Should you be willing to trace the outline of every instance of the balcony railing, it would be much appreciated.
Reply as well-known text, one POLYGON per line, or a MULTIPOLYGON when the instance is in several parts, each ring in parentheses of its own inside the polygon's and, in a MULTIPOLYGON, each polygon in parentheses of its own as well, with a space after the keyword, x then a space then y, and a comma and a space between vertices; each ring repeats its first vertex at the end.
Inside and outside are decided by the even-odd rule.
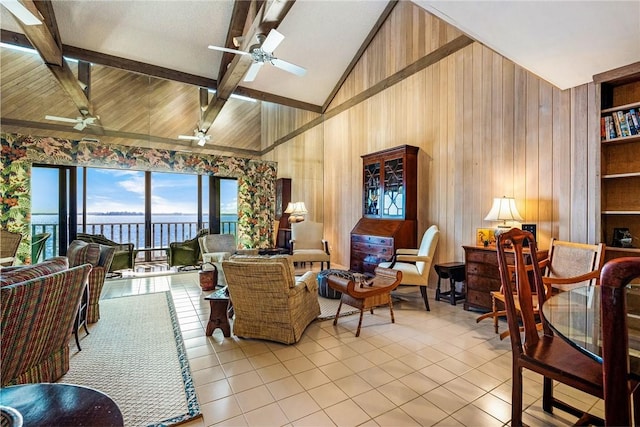
MULTIPOLYGON (((95 224, 86 224, 84 232, 82 229, 82 225, 78 225, 78 232, 83 232, 90 234, 102 234, 108 239, 121 243, 133 243, 136 248, 146 248, 144 223, 97 223, 95 224)), ((157 222, 152 224, 151 247, 156 248, 168 248, 171 242, 181 242, 193 238, 198 232, 197 222, 157 222)), ((51 233, 51 237, 47 240, 44 251, 43 259, 47 259, 60 254, 58 244, 59 224, 32 224, 32 235, 44 232, 51 233)), ((236 234, 237 221, 220 221, 220 234, 236 234)), ((154 260, 161 260, 166 259, 166 251, 153 251, 154 260)), ((145 253, 139 253, 137 258, 141 261, 145 258, 145 253)), ((208 222, 204 222, 203 227, 208 229, 208 222)))

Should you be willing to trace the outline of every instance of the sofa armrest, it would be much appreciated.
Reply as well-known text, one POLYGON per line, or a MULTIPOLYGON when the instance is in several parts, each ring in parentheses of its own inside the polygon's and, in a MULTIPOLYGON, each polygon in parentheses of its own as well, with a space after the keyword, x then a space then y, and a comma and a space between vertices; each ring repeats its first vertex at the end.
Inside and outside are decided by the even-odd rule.
POLYGON ((315 272, 308 271, 301 277, 295 277, 295 285, 293 289, 298 288, 301 286, 307 289, 311 292, 317 292, 318 288, 317 280, 317 276, 315 272))

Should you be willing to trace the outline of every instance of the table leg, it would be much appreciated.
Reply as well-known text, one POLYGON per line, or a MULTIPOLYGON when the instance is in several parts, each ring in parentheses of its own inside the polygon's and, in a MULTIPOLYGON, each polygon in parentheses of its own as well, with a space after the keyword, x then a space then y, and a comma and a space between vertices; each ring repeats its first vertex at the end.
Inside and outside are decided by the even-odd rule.
POLYGON ((210 316, 206 330, 206 336, 211 336, 215 329, 219 328, 222 330, 224 337, 230 337, 231 333, 230 324, 228 319, 229 313, 229 300, 210 300, 210 316))

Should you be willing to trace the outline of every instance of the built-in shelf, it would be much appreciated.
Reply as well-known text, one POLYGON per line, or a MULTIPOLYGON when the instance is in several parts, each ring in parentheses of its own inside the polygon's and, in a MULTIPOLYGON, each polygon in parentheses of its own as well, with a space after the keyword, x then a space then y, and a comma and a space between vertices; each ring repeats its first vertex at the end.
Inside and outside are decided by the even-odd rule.
POLYGON ((625 256, 640 256, 640 248, 621 248, 616 244, 618 233, 627 233, 633 236, 633 246, 640 246, 640 241, 637 240, 640 235, 640 134, 630 135, 626 132, 621 132, 621 123, 632 121, 633 129, 627 124, 629 133, 637 132, 634 119, 635 115, 640 109, 640 63, 635 63, 594 77, 594 82, 600 84, 600 101, 601 135, 609 136, 615 133, 617 137, 601 140, 601 178, 600 182, 601 196, 600 216, 601 239, 607 246, 605 260, 625 256), (621 133, 628 136, 620 137, 621 133))
POLYGON ((608 174, 601 177, 604 179, 612 179, 623 178, 636 177, 640 176, 640 172, 631 172, 629 173, 608 174))

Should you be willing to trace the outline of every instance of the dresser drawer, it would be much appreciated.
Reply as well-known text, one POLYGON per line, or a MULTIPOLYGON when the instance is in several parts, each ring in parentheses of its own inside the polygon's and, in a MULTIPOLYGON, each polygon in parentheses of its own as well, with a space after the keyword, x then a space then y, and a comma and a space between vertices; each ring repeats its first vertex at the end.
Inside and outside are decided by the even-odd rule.
POLYGON ((482 250, 477 250, 475 251, 467 251, 466 254, 467 264, 473 262, 483 264, 487 264, 494 265, 497 269, 497 256, 495 251, 490 252, 482 250))
POLYGON ((351 238, 352 245, 356 243, 363 243, 388 246, 393 246, 394 242, 394 238, 387 237, 368 235, 361 235, 353 234, 351 238))
POLYGON ((468 288, 466 292, 465 309, 467 309, 469 305, 473 308, 482 309, 482 310, 491 311, 492 307, 492 299, 490 294, 485 292, 474 290, 470 290, 468 288))
POLYGON ((497 265, 488 264, 484 264, 476 262, 466 262, 466 270, 468 274, 474 274, 472 275, 482 276, 494 279, 499 281, 500 277, 499 270, 497 265))
POLYGON ((481 291, 487 293, 500 289, 501 283, 499 279, 498 280, 488 277, 471 274, 467 273, 466 282, 467 288, 471 288, 473 290, 481 291))
POLYGON ((369 254, 376 255, 385 258, 393 256, 393 246, 386 246, 366 243, 358 242, 352 242, 351 249, 353 251, 365 252, 369 254))

